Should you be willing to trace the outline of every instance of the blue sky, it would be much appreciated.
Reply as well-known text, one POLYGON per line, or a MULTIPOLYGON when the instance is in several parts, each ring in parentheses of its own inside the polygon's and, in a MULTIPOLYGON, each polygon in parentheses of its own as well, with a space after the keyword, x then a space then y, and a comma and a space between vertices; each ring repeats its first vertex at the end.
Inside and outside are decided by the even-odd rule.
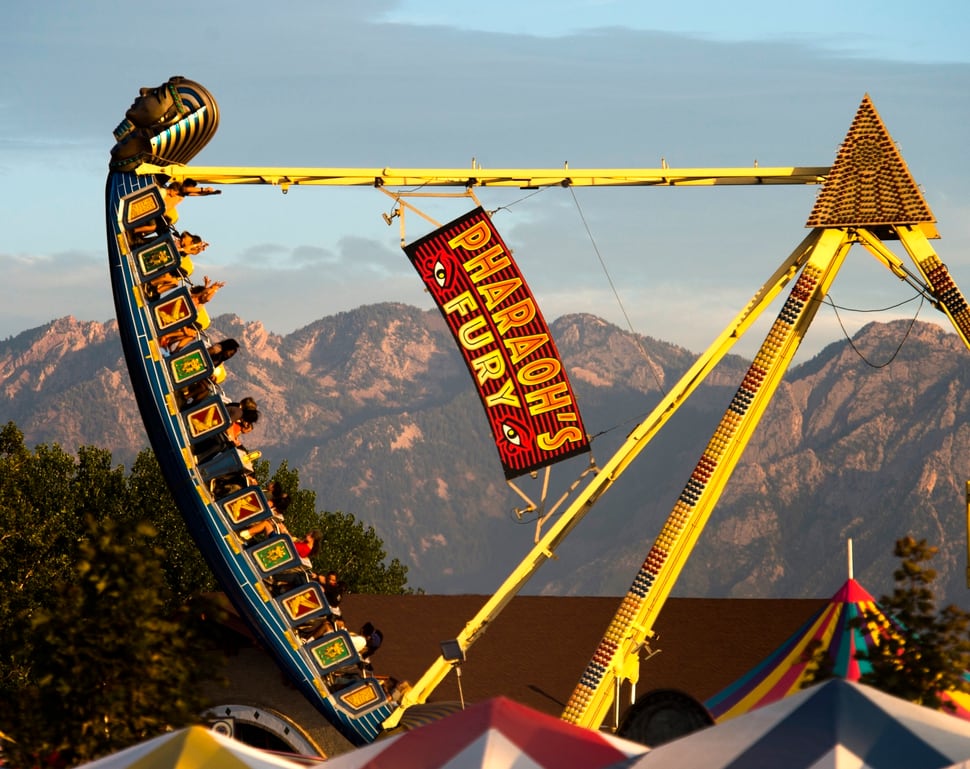
MULTIPOLYGON (((247 0, 167 3, 164 9, 106 0, 86 3, 8 1, 0 42, 0 266, 3 276, 0 339, 66 315, 103 322, 113 315, 104 251, 103 190, 111 134, 137 90, 181 73, 207 86, 219 103, 222 127, 195 163, 208 165, 466 167, 474 160, 486 167, 658 167, 664 159, 672 167, 830 165, 864 95, 869 93, 940 223, 936 249, 965 292, 970 293, 970 159, 966 150, 970 110, 970 17, 962 3, 818 2, 811 4, 688 2, 661 4, 609 0, 471 3, 375 0, 341 4, 311 0, 270 5, 247 0)), ((533 195, 514 190, 482 190, 480 196, 515 255, 548 320, 570 312, 591 312, 635 331, 701 351, 802 239, 817 189, 811 187, 552 190, 533 195)), ((399 230, 382 222, 392 201, 372 188, 293 189, 234 187, 217 197, 183 203, 180 223, 212 243, 198 270, 228 284, 213 305, 284 334, 322 317, 380 300, 433 306, 399 248, 399 230)), ((913 294, 868 255, 855 249, 831 292, 837 304, 869 311, 840 316, 851 333, 872 320, 911 316, 916 303, 879 313, 913 294)), ((837 317, 824 307, 803 346, 803 357, 842 337, 837 317)), ((469 206, 462 200, 421 201, 432 218, 445 222, 469 206)), ((410 217, 408 237, 424 234, 418 218, 410 217)), ((759 340, 753 334, 737 351, 751 354, 759 340)), ((924 307, 921 319, 938 319, 924 307)))

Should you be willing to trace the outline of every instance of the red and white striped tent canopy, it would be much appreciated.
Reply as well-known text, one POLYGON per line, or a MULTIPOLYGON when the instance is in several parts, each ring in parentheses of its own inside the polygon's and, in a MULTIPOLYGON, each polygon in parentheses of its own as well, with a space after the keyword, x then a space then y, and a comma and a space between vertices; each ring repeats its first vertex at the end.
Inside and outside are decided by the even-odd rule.
POLYGON ((647 748, 640 744, 574 725, 499 696, 477 704, 434 722, 329 759, 325 764, 328 769, 599 769, 647 752, 647 748))

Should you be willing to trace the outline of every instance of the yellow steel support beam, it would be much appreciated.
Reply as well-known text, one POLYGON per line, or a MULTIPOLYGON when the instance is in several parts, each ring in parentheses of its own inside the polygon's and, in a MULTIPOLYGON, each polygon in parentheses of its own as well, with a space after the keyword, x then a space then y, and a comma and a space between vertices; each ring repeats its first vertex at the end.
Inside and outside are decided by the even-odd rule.
POLYGON ((555 169, 485 169, 476 167, 461 169, 328 168, 167 166, 144 164, 137 169, 138 174, 164 174, 176 180, 188 178, 207 184, 265 184, 287 188, 294 186, 450 187, 508 187, 528 189, 556 186, 701 186, 724 185, 816 185, 825 181, 830 167, 665 168, 643 169, 571 169, 567 166, 555 169))
MULTIPOLYGON (((621 605, 565 708, 562 719, 595 729, 601 725, 622 682, 638 680, 640 653, 653 634, 653 625, 699 536, 853 243, 861 243, 901 279, 920 282, 879 239, 897 236, 915 262, 928 291, 970 348, 970 307, 926 239, 937 236, 933 216, 867 95, 832 167, 703 168, 594 169, 484 169, 474 163, 467 169, 446 169, 158 166, 145 164, 136 170, 141 174, 163 174, 175 180, 193 179, 205 184, 260 184, 280 187, 285 193, 291 186, 357 186, 378 188, 398 199, 411 195, 445 195, 417 192, 420 188, 457 187, 474 196, 471 188, 630 187, 777 185, 816 185, 826 183, 808 221, 811 233, 624 443, 584 489, 456 638, 463 651, 482 635, 493 620, 703 380, 789 282, 797 277, 786 301, 621 605)), ((394 727, 407 706, 425 701, 452 667, 440 656, 384 725, 394 727)), ((967 517, 970 530, 970 485, 967 481, 967 517)))
POLYGON ((896 231, 900 241, 930 287, 937 301, 937 305, 949 318, 954 328, 968 348, 970 348, 970 306, 950 274, 946 266, 936 253, 923 230, 916 226, 896 226, 896 231))
POLYGON ((636 680, 640 652, 652 635, 653 625, 713 509, 800 344, 853 242, 848 231, 841 229, 815 230, 811 252, 785 303, 666 522, 563 711, 562 719, 589 728, 599 728, 611 708, 618 680, 636 680))
MULTIPOLYGON (((925 227, 916 226, 895 226, 894 232, 916 265, 935 301, 936 307, 946 314, 965 345, 970 349, 970 305, 950 275, 946 265, 941 261, 927 239, 936 236, 934 232, 927 233, 925 227)), ((898 276, 903 277, 909 274, 899 258, 894 254, 870 231, 861 228, 856 234, 862 244, 872 253, 886 264, 898 276)), ((970 588, 970 480, 966 485, 967 565, 966 576, 970 588)))
MULTIPOLYGON (((818 236, 818 231, 812 231, 753 297, 644 420, 631 433, 610 459, 579 494, 516 568, 457 636, 458 643, 464 652, 480 637, 508 603, 546 560, 553 556, 555 550, 626 468, 648 444, 773 301, 809 258, 818 236)), ((395 711, 384 724, 387 729, 396 726, 408 706, 424 702, 452 669, 451 663, 440 656, 415 684, 405 693, 399 710, 395 711)))
MULTIPOLYGON (((803 253, 797 263, 806 265, 791 293, 691 477, 571 697, 562 716, 564 720, 592 728, 600 727, 615 697, 619 680, 637 681, 640 650, 647 644, 655 621, 733 471, 853 243, 860 243, 899 277, 915 283, 916 277, 873 231, 864 227, 818 228, 795 253, 803 253), (806 242, 812 253, 805 263, 806 242)), ((910 255, 937 307, 948 316, 964 343, 970 349, 970 306, 928 241, 936 236, 935 229, 918 223, 909 225, 888 225, 889 236, 899 240, 910 255)), ((967 526, 970 533, 970 481, 967 485, 967 526)), ((970 566, 966 577, 970 587, 970 566)))

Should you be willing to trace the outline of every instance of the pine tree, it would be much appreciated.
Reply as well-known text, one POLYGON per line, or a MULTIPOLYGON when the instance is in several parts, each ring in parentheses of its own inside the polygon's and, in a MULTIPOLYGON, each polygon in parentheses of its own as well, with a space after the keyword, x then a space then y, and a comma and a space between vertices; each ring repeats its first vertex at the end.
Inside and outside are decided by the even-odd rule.
MULTIPOLYGON (((939 549, 909 535, 896 542, 894 555, 902 559, 900 567, 893 573, 896 585, 892 596, 882 596, 879 606, 897 627, 888 627, 878 644, 866 652, 857 652, 857 658, 870 663, 872 670, 861 677, 860 681, 900 698, 935 709, 954 710, 954 705, 945 697, 948 691, 970 692, 970 684, 964 676, 970 666, 970 613, 951 605, 938 612, 931 586, 938 573, 928 565, 939 549)), ((867 617, 867 621, 878 621, 877 617, 867 617)))

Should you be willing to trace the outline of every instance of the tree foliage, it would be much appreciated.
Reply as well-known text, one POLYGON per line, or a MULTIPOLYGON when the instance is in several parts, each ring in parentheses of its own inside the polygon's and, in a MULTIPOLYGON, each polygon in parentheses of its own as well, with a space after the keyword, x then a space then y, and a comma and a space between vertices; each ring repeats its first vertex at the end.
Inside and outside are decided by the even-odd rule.
MULTIPOLYGON (((109 451, 81 446, 75 458, 55 444, 26 449, 21 431, 10 423, 0 428, 0 723, 11 742, 3 750, 13 766, 27 767, 54 755, 63 766, 85 761, 199 719, 207 704, 198 697, 201 682, 213 676, 214 625, 199 618, 219 614, 219 606, 200 597, 217 586, 175 505, 152 452, 142 451, 127 477, 122 466, 113 466, 109 451)), ((385 566, 385 550, 375 532, 344 513, 317 513, 314 492, 300 489, 298 474, 284 463, 274 474, 294 498, 287 517, 295 537, 313 528, 325 530, 328 543, 315 564, 320 571, 338 567, 353 591, 407 593, 406 570, 396 559, 385 566)), ((268 481, 269 465, 263 462, 257 469, 268 481)))
POLYGON ((166 543, 166 556, 162 566, 174 601, 179 605, 194 596, 217 589, 216 580, 192 538, 164 480, 154 452, 144 449, 136 458, 128 478, 130 498, 127 520, 133 522, 150 520, 158 532, 160 540, 166 543))
POLYGON ((13 655, 22 673, 22 684, 4 693, 0 719, 16 741, 6 748, 15 766, 29 766, 32 758, 56 756, 61 766, 87 761, 172 729, 197 722, 206 705, 198 683, 218 668, 216 650, 196 608, 170 612, 166 605, 168 590, 161 564, 165 552, 155 545, 156 531, 146 522, 126 531, 109 518, 99 522, 87 515, 77 551, 77 559, 61 577, 45 604, 37 607, 9 628, 9 636, 16 644, 13 655))
POLYGON ((857 654, 857 659, 868 661, 872 669, 861 677, 861 682, 906 700, 935 709, 953 709, 953 704, 944 697, 947 692, 970 690, 970 685, 964 676, 970 665, 970 613, 951 604, 938 612, 931 586, 938 573, 927 565, 939 550, 925 541, 908 536, 896 541, 894 555, 901 559, 900 567, 893 573, 896 584, 893 595, 880 598, 880 608, 899 625, 899 632, 886 632, 879 644, 857 654))
POLYGON ((64 765, 89 759, 199 718, 198 682, 218 669, 207 656, 197 612, 175 612, 176 602, 165 577, 163 551, 157 547, 154 528, 135 519, 136 499, 121 467, 112 466, 110 452, 92 447, 80 447, 76 458, 55 445, 42 445, 28 451, 18 428, 11 422, 0 429, 0 722, 11 739, 3 748, 12 765, 29 767, 42 758, 64 765))
MULTIPOLYGON (((373 527, 363 524, 352 515, 338 511, 316 511, 316 492, 299 488, 299 474, 284 461, 272 476, 291 495, 292 501, 286 513, 286 526, 293 536, 301 536, 316 528, 324 534, 320 552, 311 559, 316 572, 320 574, 335 570, 353 593, 404 594, 413 592, 407 585, 407 568, 396 557, 386 564, 387 555, 383 542, 373 527)), ((268 476, 268 464, 257 462, 256 473, 262 477, 268 476)))

